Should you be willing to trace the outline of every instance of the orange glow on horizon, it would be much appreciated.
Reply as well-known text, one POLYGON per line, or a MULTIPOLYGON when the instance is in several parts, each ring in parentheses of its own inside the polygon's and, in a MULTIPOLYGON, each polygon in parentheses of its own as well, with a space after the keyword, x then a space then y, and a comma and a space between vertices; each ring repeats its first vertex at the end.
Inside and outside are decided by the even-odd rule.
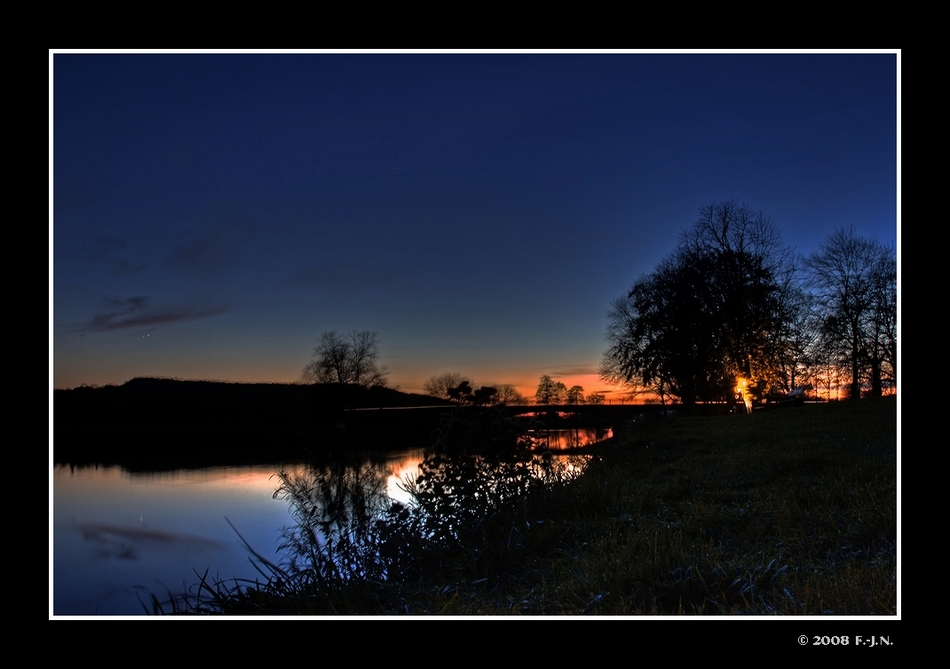
MULTIPOLYGON (((585 374, 565 375, 549 374, 555 382, 561 382, 569 389, 575 386, 581 386, 584 390, 585 397, 593 393, 598 393, 604 395, 605 401, 614 403, 619 402, 623 397, 625 402, 630 403, 629 390, 624 387, 604 382, 597 373, 589 373, 585 374)), ((533 380, 514 384, 517 390, 523 394, 533 404, 537 389, 542 374, 533 380)), ((632 401, 644 401, 638 398, 632 401)))

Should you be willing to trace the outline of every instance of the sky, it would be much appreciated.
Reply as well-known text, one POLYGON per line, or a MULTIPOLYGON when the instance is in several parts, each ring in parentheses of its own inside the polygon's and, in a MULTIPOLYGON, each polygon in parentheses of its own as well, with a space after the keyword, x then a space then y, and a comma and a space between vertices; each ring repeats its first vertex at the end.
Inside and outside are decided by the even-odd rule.
POLYGON ((532 396, 541 374, 600 393, 613 390, 598 378, 609 307, 672 251, 703 205, 733 199, 771 217, 787 246, 806 256, 839 227, 899 248, 900 53, 107 53, 50 51, 50 387, 117 384, 142 376, 246 382, 298 382, 322 331, 375 330, 391 386, 416 393, 432 375, 457 370, 478 384, 511 383, 532 396))

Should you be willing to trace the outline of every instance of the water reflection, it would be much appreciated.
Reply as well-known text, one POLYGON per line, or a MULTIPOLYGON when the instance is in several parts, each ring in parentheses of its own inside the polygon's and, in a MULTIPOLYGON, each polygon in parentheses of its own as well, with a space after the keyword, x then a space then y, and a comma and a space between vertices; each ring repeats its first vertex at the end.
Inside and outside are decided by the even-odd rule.
POLYGON ((543 515, 522 505, 523 493, 573 478, 584 469, 588 456, 550 451, 544 454, 500 446, 497 452, 480 455, 464 448, 430 453, 420 449, 292 464, 279 467, 261 465, 134 473, 115 467, 54 467, 51 507, 53 527, 53 612, 57 615, 143 615, 136 586, 160 593, 184 590, 209 568, 211 578, 258 578, 246 548, 224 518, 228 518, 257 553, 302 574, 321 564, 327 579, 332 573, 392 578, 421 569, 443 549, 456 550, 490 531, 495 518, 518 508, 528 523, 543 515))
POLYGON ((613 437, 613 428, 578 428, 562 429, 540 429, 529 432, 529 436, 541 447, 552 451, 561 451, 585 447, 613 437))
POLYGON ((528 496, 537 503, 546 488, 568 482, 582 472, 590 456, 532 451, 524 441, 523 447, 490 453, 440 449, 395 463, 383 463, 341 458, 278 471, 279 485, 273 497, 288 502, 294 523, 283 528, 281 578, 293 581, 295 590, 327 590, 335 583, 356 578, 374 581, 418 576, 425 568, 423 556, 444 556, 468 549, 482 541, 492 522, 523 508, 520 526, 530 525, 527 509, 528 496))
POLYGON ((286 505, 272 499, 274 466, 214 467, 216 468, 155 473, 132 473, 119 467, 82 467, 56 466, 53 471, 51 509, 52 613, 56 615, 144 615, 136 586, 160 593, 182 590, 195 580, 195 572, 209 570, 222 578, 259 576, 248 561, 248 553, 224 519, 230 518, 249 542, 263 554, 277 561, 278 529, 289 521, 286 505))
POLYGON ((282 469, 278 473, 279 485, 273 497, 289 502, 291 515, 295 522, 281 529, 283 540, 279 548, 286 556, 281 566, 292 578, 302 575, 324 581, 357 577, 378 579, 386 576, 374 568, 375 522, 384 516, 392 503, 387 493, 387 473, 377 464, 339 459, 331 463, 314 463, 297 470, 282 469))
POLYGON ((100 559, 116 558, 126 560, 139 560, 142 553, 147 551, 151 553, 167 548, 176 547, 183 549, 190 547, 216 549, 220 548, 220 542, 202 537, 173 532, 144 529, 145 528, 93 523, 78 525, 84 541, 93 545, 100 559))

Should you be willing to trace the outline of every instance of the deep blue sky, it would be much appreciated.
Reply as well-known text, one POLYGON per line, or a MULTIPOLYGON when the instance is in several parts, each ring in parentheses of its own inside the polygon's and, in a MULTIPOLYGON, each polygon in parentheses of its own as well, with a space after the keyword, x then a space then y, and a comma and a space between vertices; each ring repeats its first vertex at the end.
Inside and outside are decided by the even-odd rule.
POLYGON ((55 388, 123 382, 136 376, 275 382, 296 381, 322 330, 377 330, 391 383, 415 392, 431 374, 459 370, 481 383, 514 383, 530 393, 542 374, 603 391, 596 377, 609 305, 671 251, 702 205, 733 198, 771 216, 789 246, 806 255, 839 226, 894 245, 898 237, 898 54, 123 54, 51 53, 51 377, 55 388))

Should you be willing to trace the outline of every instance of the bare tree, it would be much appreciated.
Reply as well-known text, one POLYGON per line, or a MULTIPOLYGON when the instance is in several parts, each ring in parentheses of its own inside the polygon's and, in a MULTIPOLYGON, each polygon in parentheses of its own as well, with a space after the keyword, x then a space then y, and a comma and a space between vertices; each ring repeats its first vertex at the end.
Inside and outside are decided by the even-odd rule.
POLYGON ((885 366, 889 368, 890 381, 896 386, 897 378, 897 269, 896 254, 890 249, 883 247, 883 251, 876 266, 872 272, 874 293, 872 326, 874 333, 872 339, 874 343, 871 358, 876 367, 872 366, 872 394, 880 395, 885 366))
POLYGON ((781 236, 778 229, 769 216, 761 211, 757 212, 735 200, 714 202, 701 208, 699 216, 691 228, 683 232, 680 246, 694 253, 718 255, 728 254, 760 263, 773 273, 778 273, 782 267, 788 263, 791 253, 781 242, 781 236))
POLYGON ((496 398, 497 404, 508 405, 524 405, 528 404, 527 398, 517 390, 513 384, 490 384, 497 390, 496 398))
POLYGON ((451 395, 449 391, 459 387, 465 381, 470 388, 474 383, 472 379, 457 372, 446 372, 429 378, 423 385, 425 392, 431 396, 443 399, 452 399, 451 395))
POLYGON ((304 383, 327 383, 358 384, 366 386, 385 386, 388 373, 386 368, 378 364, 378 337, 376 332, 352 330, 348 335, 340 335, 335 331, 324 332, 314 350, 311 361, 305 366, 302 374, 304 383))
POLYGON ((838 229, 805 261, 810 274, 810 284, 818 304, 822 341, 826 351, 843 367, 849 369, 849 397, 859 398, 864 380, 870 381, 872 394, 881 394, 883 363, 889 364, 896 381, 896 309, 896 259, 892 250, 875 240, 857 236, 852 229, 838 229))

